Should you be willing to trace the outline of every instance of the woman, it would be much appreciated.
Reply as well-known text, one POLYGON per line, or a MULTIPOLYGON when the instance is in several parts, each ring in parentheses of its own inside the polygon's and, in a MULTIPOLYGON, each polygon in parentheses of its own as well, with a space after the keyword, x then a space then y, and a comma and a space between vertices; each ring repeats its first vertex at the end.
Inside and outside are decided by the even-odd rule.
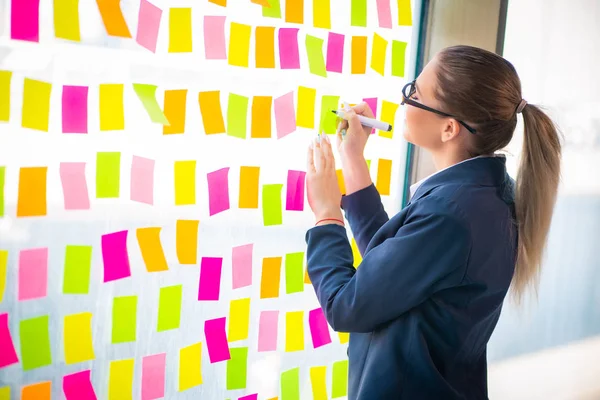
POLYGON ((539 108, 522 100, 520 81, 514 67, 500 56, 478 48, 459 46, 445 49, 428 64, 415 82, 410 83, 403 89, 403 104, 407 104, 404 136, 406 140, 431 152, 438 172, 416 185, 409 204, 390 220, 370 178, 363 151, 371 129, 361 127, 356 114, 372 117, 372 112, 365 103, 352 108, 346 134, 338 133, 338 144, 347 194, 342 198, 338 187, 331 144, 326 135, 309 148, 307 186, 308 198, 317 222, 307 233, 308 273, 329 324, 337 331, 350 332, 349 355, 349 399, 487 399, 486 345, 497 323, 504 298, 510 285, 518 300, 529 285, 536 283, 555 202, 559 177, 561 145, 557 131, 551 120, 539 108), (524 145, 516 187, 506 171, 504 157, 495 154, 511 141, 519 112, 524 118, 524 145), (344 226, 340 203, 364 259, 358 268, 353 268, 353 257, 344 226))

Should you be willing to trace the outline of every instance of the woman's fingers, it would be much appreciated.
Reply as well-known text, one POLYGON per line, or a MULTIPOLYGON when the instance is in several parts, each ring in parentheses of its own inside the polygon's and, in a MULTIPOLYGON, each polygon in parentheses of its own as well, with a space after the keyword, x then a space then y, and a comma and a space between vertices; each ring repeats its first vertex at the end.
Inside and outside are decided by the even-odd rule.
POLYGON ((325 166, 324 164, 325 169, 328 169, 335 168, 335 160, 334 158, 330 140, 328 135, 323 133, 322 138, 323 138, 322 143, 322 149, 325 162, 325 166))
POLYGON ((366 102, 361 102, 361 103, 353 107, 352 108, 355 113, 369 118, 374 118, 374 116, 373 112, 370 107, 366 102))
POLYGON ((354 110, 349 110, 351 111, 346 112, 348 119, 349 128, 348 129, 353 131, 354 132, 360 132, 363 130, 362 125, 359 120, 358 116, 354 110))
POLYGON ((315 172, 314 157, 314 151, 313 147, 314 147, 312 141, 308 148, 307 159, 307 171, 310 172, 315 172))
POLYGON ((323 170, 325 166, 325 161, 322 149, 323 141, 318 138, 314 140, 313 147, 313 158, 315 170, 317 172, 319 172, 323 170))

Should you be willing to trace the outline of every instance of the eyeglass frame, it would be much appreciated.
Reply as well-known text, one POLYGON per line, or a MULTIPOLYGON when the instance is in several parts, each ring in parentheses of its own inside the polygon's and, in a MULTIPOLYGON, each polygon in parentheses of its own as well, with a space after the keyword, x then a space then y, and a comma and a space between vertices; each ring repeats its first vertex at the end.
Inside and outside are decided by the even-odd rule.
POLYGON ((472 134, 476 134, 477 132, 475 128, 473 128, 463 121, 459 119, 455 116, 436 109, 432 108, 414 100, 410 98, 416 91, 416 80, 413 80, 405 85, 402 90, 402 95, 403 99, 400 105, 408 104, 415 107, 437 114, 441 116, 453 118, 462 125, 472 134), (406 96, 406 92, 409 87, 411 87, 411 90, 408 96, 406 96))

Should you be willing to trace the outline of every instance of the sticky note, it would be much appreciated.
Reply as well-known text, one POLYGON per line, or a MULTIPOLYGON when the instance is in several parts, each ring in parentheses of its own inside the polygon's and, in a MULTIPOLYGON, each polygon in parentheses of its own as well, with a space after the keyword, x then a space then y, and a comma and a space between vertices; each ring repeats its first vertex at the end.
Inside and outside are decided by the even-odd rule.
POLYGON ((381 106, 381 120, 388 123, 392 125, 392 131, 379 131, 379 136, 385 137, 391 139, 393 136, 395 120, 396 113, 399 106, 397 103, 390 102, 383 99, 381 106))
POLYGON ((4 196, 5 196, 4 192, 5 182, 6 167, 2 166, 0 166, 0 217, 3 217, 5 212, 5 201, 4 196))
POLYGON ((113 36, 127 38, 131 38, 131 34, 124 17, 120 5, 120 0, 96 0, 100 14, 101 14, 104 25, 108 35, 113 36))
POLYGON ((127 230, 126 230, 116 232, 103 235, 101 239, 103 262, 103 269, 104 273, 103 282, 107 282, 125 278, 131 276, 130 265, 127 250, 127 230))
POLYGON ((240 175, 239 198, 238 204, 239 208, 258 208, 259 194, 258 195, 259 183, 260 167, 248 166, 240 166, 240 175))
POLYGON ((329 328, 325 317, 322 308, 318 308, 309 311, 309 324, 310 328, 313 347, 316 348, 326 345, 332 342, 330 335, 329 328))
POLYGON ((209 2, 223 7, 226 7, 227 3, 227 0, 209 0, 209 2))
POLYGON ((401 77, 405 77, 405 62, 407 43, 399 41, 392 40, 392 76, 401 77))
POLYGON ((169 19, 169 36, 168 53, 183 53, 192 52, 193 47, 192 44, 192 8, 170 8, 169 19))
POLYGON ((16 352, 8 324, 8 313, 0 314, 0 368, 2 368, 20 362, 16 352))
POLYGON ((286 312, 286 335, 285 352, 291 352, 304 350, 304 328, 303 324, 304 312, 302 311, 294 311, 290 312, 286 312))
POLYGON ((238 400, 258 400, 258 394, 252 394, 244 396, 238 398, 238 400))
POLYGON ((264 7, 270 7, 269 0, 251 0, 251 3, 263 6, 264 7))
POLYGON ((250 298, 244 298, 240 299, 235 299, 230 301, 229 318, 228 340, 230 342, 247 339, 249 330, 250 318, 250 298))
POLYGON ((227 390, 246 389, 247 373, 247 369, 248 347, 243 347, 239 348, 230 348, 231 359, 227 361, 226 386, 227 390))
POLYGON ((345 35, 336 33, 329 32, 328 37, 327 49, 326 66, 326 70, 330 72, 336 72, 341 73, 343 68, 344 44, 345 35))
POLYGON ((308 269, 305 269, 304 280, 304 284, 311 284, 310 278, 308 273, 308 269))
POLYGON ((70 86, 64 85, 62 93, 62 133, 87 133, 88 131, 87 121, 88 117, 87 113, 88 101, 88 86, 70 86))
POLYGON ((90 278, 92 255, 92 246, 88 245, 66 245, 65 252, 63 283, 63 294, 89 294, 90 278))
POLYGON ((11 0, 11 39, 35 42, 39 42, 39 0, 11 0))
POLYGON ((136 36, 136 42, 151 52, 156 52, 156 48, 162 15, 162 10, 146 0, 141 0, 138 16, 138 24, 136 36))
POLYGON ((250 286, 252 283, 252 264, 253 244, 245 244, 247 245, 236 246, 232 248, 232 289, 250 286))
POLYGON ((170 123, 167 125, 163 125, 163 134, 181 134, 185 132, 186 107, 187 89, 181 90, 165 90, 164 95, 164 115, 170 123))
POLYGON ((313 0, 313 27, 318 28, 331 29, 331 19, 330 0, 313 0))
POLYGON ((304 4, 304 0, 287 0, 285 3, 285 21, 289 23, 294 23, 303 24, 304 4))
POLYGON ((120 130, 124 130, 125 123, 124 120, 124 84, 99 84, 99 107, 100 131, 120 130))
POLYGON ((160 235, 162 227, 145 227, 136 229, 136 235, 140 249, 140 250, 147 272, 156 272, 168 270, 167 262, 161 242, 160 235))
POLYGON ((189 346, 181 348, 179 352, 179 372, 178 389, 180 392, 202 384, 201 363, 202 345, 200 342, 189 346))
POLYGON ((182 264, 197 264, 197 252, 198 234, 199 220, 177 220, 176 227, 176 251, 179 263, 182 264))
POLYGON ((303 252, 287 253, 285 259, 285 266, 286 288, 286 294, 291 294, 301 292, 304 290, 304 286, 303 282, 304 272, 303 266, 304 254, 303 252))
POLYGON ((322 95, 321 106, 320 124, 319 131, 328 134, 335 134, 337 129, 336 122, 336 115, 330 111, 337 109, 340 101, 340 96, 322 95))
POLYGON ((351 26, 360 27, 367 27, 367 0, 351 0, 351 26))
POLYGON ((332 389, 331 398, 337 398, 347 396, 348 370, 348 360, 341 360, 343 361, 338 361, 333 364, 332 373, 332 389))
POLYGON ((306 49, 309 65, 309 69, 310 73, 316 75, 320 76, 325 77, 327 76, 324 56, 323 53, 323 46, 324 40, 320 38, 307 34, 305 41, 306 49))
POLYGON ((137 304, 138 297, 134 295, 130 296, 118 296, 113 298, 112 311, 112 319, 111 344, 133 342, 136 340, 137 304))
POLYGON ((90 203, 85 172, 86 162, 60 162, 59 171, 63 191, 64 205, 65 210, 85 210, 90 209, 90 203))
POLYGON ((412 19, 411 0, 398 0, 398 26, 412 26, 412 19))
POLYGON ((367 36, 353 36, 351 43, 351 74, 366 74, 367 43, 367 36))
POLYGON ((92 336, 92 313, 88 312, 84 312, 76 314, 66 315, 63 322, 64 356, 64 360, 67 365, 92 360, 95 358, 92 336))
POLYGON ((0 304, 3 300, 6 287, 7 272, 8 262, 8 250, 0 250, 0 304))
POLYGON ((337 169, 336 172, 338 183, 338 185, 340 189, 341 194, 344 195, 346 194, 345 184, 343 176, 343 172, 342 169, 337 169))
POLYGON ((297 211, 304 211, 304 196, 305 180, 306 172, 302 171, 289 170, 287 178, 286 210, 297 211))
POLYGON ((378 162, 378 167, 376 183, 376 187, 378 191, 381 195, 389 195, 390 193, 391 170, 392 166, 392 160, 386 159, 380 159, 378 162))
POLYGON ((225 126, 221 106, 220 95, 220 91, 207 91, 199 93, 199 105, 205 134, 212 134, 225 133, 225 126))
MULTIPOLYGON (((376 98, 363 98, 362 101, 367 103, 371 109, 375 118, 377 117, 377 105, 378 99, 376 98)), ((371 134, 375 133, 375 129, 372 129, 371 134)))
POLYGON ((157 325, 157 332, 160 332, 168 330, 176 329, 180 327, 181 310, 182 300, 182 285, 174 285, 170 286, 167 286, 160 288, 159 299, 158 320, 157 325))
POLYGON ((210 257, 203 257, 201 261, 199 286, 198 295, 198 300, 219 300, 222 265, 222 258, 210 257))
POLYGON ((261 299, 268 298, 275 298, 279 297, 279 293, 281 269, 282 257, 263 257, 261 278, 260 297, 261 299))
POLYGON ((272 96, 254 96, 252 102, 251 137, 254 138, 271 138, 271 120, 272 96))
POLYGON ((391 11, 390 4, 390 0, 376 0, 377 7, 377 11, 379 26, 381 28, 387 28, 391 29, 392 27, 391 11))
POLYGON ((21 400, 51 400, 51 381, 44 381, 46 382, 41 382, 24 386, 22 387, 21 392, 21 400))
POLYGON ((10 386, 2 386, 4 387, 0 387, 0 400, 10 400, 10 386))
POLYGON ((54 13, 53 19, 55 36, 57 38, 79 42, 81 40, 80 33, 79 6, 79 0, 54 0, 54 5, 53 9, 54 13))
POLYGON ((246 139, 247 116, 249 98, 247 97, 233 93, 229 93, 227 115, 227 135, 243 139, 246 139))
POLYGON ((378 73, 383 76, 384 75, 386 55, 387 46, 388 42, 383 38, 376 33, 375 32, 373 39, 371 62, 370 67, 378 73))
POLYGON ((120 194, 120 170, 121 152, 98 152, 96 159, 96 198, 118 198, 120 194))
MULTIPOLYGON (((310 129, 314 129, 314 117, 315 111, 316 93, 316 89, 300 86, 298 89, 298 98, 297 119, 296 123, 298 127, 301 127, 310 129)), ((333 113, 329 112, 330 114, 334 115, 333 113)))
POLYGON ((262 196, 263 222, 264 226, 282 225, 282 206, 281 193, 283 186, 282 184, 269 184, 267 185, 263 185, 262 196))
POLYGON ((277 351, 278 325, 278 321, 279 311, 273 310, 275 311, 261 311, 259 319, 258 344, 258 352, 277 351))
POLYGON ((210 216, 214 215, 229 209, 230 208, 229 195, 229 185, 228 180, 229 166, 207 174, 207 178, 209 197, 209 212, 210 216))
POLYGON ((222 60, 227 59, 225 32, 225 26, 226 16, 213 16, 205 15, 203 28, 204 38, 205 58, 212 60, 222 60))
POLYGON ((153 205, 154 179, 154 172, 155 162, 154 160, 134 155, 132 158, 132 163, 130 177, 130 200, 138 202, 153 205))
POLYGON ((228 64, 234 66, 245 67, 247 68, 249 64, 249 53, 251 33, 251 27, 248 25, 239 23, 231 22, 230 27, 230 37, 228 55, 229 53, 228 64))
POLYGON ((225 330, 226 326, 226 317, 221 318, 206 320, 204 324, 204 331, 206 339, 206 343, 209 355, 210 362, 215 363, 231 359, 230 354, 229 347, 225 330))
POLYGON ((165 125, 169 124, 168 120, 160 108, 156 99, 156 94, 157 86, 148 84, 140 84, 134 83, 133 87, 136 94, 142 103, 152 122, 165 125))
POLYGON ((277 134, 277 138, 280 139, 295 131, 296 129, 296 119, 294 101, 294 93, 289 91, 288 93, 279 97, 274 100, 274 109, 275 123, 277 134))
POLYGON ((313 396, 313 400, 326 400, 328 399, 326 383, 326 366, 319 366, 317 367, 310 367, 310 378, 313 396))
POLYGON ((153 355, 142 357, 141 400, 153 400, 163 398, 165 394, 165 377, 166 353, 162 353, 153 355))
POLYGON ((23 370, 27 371, 52 364, 51 348, 49 330, 49 317, 47 315, 26 319, 20 321, 19 329, 20 343, 20 354, 23 370))
POLYGON ((353 265, 356 269, 362 261, 362 256, 358 248, 355 238, 351 238, 351 248, 353 256, 353 261, 354 259, 353 265))
POLYGON ((174 168, 175 201, 175 205, 192 205, 196 203, 196 160, 190 160, 188 161, 175 161, 174 168))
POLYGON ((255 32, 255 39, 256 43, 255 48, 255 62, 256 68, 275 68, 275 27, 261 26, 257 26, 255 32))
POLYGON ((63 376, 63 392, 65 395, 66 400, 97 400, 91 381, 91 370, 87 370, 63 376))
POLYGON ((349 333, 342 332, 338 332, 338 334, 340 341, 341 344, 345 344, 348 343, 349 339, 349 333))
POLYGON ((47 167, 21 167, 19 173, 18 197, 17 206, 17 217, 45 216, 47 212, 46 189, 47 167))
POLYGON ((109 371, 109 379, 108 400, 133 400, 133 388, 134 366, 134 359, 124 359, 122 360, 115 360, 110 362, 109 371))
POLYGON ((52 85, 49 83, 26 78, 24 80, 23 92, 22 115, 22 127, 42 131, 48 132, 50 107, 50 100, 52 85))
POLYGON ((10 118, 11 99, 11 90, 12 72, 8 71, 0 70, 0 121, 4 122, 8 122, 10 118))
POLYGON ((281 18, 281 11, 280 0, 268 0, 270 7, 263 6, 262 9, 262 15, 263 17, 274 18, 281 18))
POLYGON ((299 28, 280 28, 278 34, 279 47, 280 65, 280 69, 300 69, 300 62, 298 40, 298 36, 299 28))
POLYGON ((19 254, 18 289, 18 301, 28 300, 46 297, 47 293, 48 267, 48 248, 36 248, 34 249, 21 250, 19 254))
POLYGON ((300 385, 299 368, 294 368, 289 370, 285 371, 281 374, 280 384, 281 388, 281 400, 300 400, 300 385))

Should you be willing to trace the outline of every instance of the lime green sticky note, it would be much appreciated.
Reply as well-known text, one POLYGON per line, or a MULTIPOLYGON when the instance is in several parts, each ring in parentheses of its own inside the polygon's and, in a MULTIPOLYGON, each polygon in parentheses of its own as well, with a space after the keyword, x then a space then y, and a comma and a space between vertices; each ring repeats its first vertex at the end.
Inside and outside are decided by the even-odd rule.
POLYGON ((303 268, 304 252, 298 252, 286 254, 285 259, 286 290, 287 294, 302 292, 304 289, 304 272, 303 268))
POLYGON ((21 360, 24 371, 27 371, 52 364, 51 348, 49 330, 49 316, 46 315, 38 317, 22 320, 20 322, 19 334, 20 338, 21 360))
POLYGON ((351 26, 362 27, 367 27, 367 0, 351 0, 351 26))
POLYGON ((262 9, 262 13, 263 17, 277 18, 281 18, 281 11, 280 0, 268 0, 270 7, 267 7, 263 6, 262 9))
POLYGON ((157 86, 148 84, 135 84, 134 82, 133 87, 135 92, 142 103, 152 122, 165 125, 171 125, 161 109, 156 99, 156 94, 157 86))
POLYGON ((281 386, 281 400, 300 400, 300 387, 299 368, 295 368, 290 370, 289 370, 282 373, 280 382, 281 386))
POLYGON ((24 79, 22 113, 22 125, 23 127, 47 132, 49 124, 50 104, 51 89, 52 85, 48 83, 27 78, 24 79))
POLYGON ((4 291, 5 293, 7 275, 8 255, 8 250, 0 250, 0 303, 3 301, 4 291))
POLYGON ((310 35, 306 35, 305 43, 309 66, 310 73, 323 77, 327 77, 324 54, 323 53, 323 46, 324 40, 320 38, 310 35))
POLYGON ((63 284, 63 294, 85 294, 89 293, 91 264, 92 256, 92 246, 86 245, 66 245, 63 284))
POLYGON ((5 207, 4 193, 5 181, 5 175, 6 167, 4 166, 0 166, 0 217, 4 217, 5 207))
POLYGON ((392 43, 392 76, 401 77, 405 77, 405 60, 407 44, 408 43, 404 42, 393 40, 392 43))
POLYGON ((116 297, 113 299, 112 318, 112 336, 111 343, 122 343, 136 341, 137 297, 138 296, 133 296, 126 296, 116 297))
POLYGON ((120 166, 121 152, 98 152, 96 162, 96 198, 118 198, 120 191, 120 166))
POLYGON ((232 93, 230 93, 228 98, 227 121, 227 135, 244 139, 246 138, 248 105, 249 101, 248 97, 243 96, 232 93))
POLYGON ((171 286, 163 287, 160 289, 159 300, 158 320, 157 327, 157 332, 160 332, 179 328, 180 324, 182 297, 182 285, 175 285, 171 286))
POLYGON ((10 387, 8 386, 3 386, 5 387, 0 387, 0 400, 10 400, 10 387))
POLYGON ((339 109, 340 96, 323 95, 322 98, 321 104, 320 125, 319 132, 323 131, 327 134, 336 134, 336 115, 330 111, 339 109))
POLYGON ((332 398, 337 398, 347 396, 348 372, 348 360, 334 362, 332 372, 332 398))
POLYGON ((370 171, 371 161, 371 160, 366 160, 367 167, 370 171))
POLYGON ((281 194, 283 186, 282 184, 269 184, 267 185, 263 185, 262 196, 263 222, 264 226, 281 225, 282 223, 282 203, 281 194))
POLYGON ((247 367, 248 347, 243 347, 239 348, 230 348, 230 358, 227 362, 226 390, 245 389, 246 387, 247 375, 247 367))
POLYGON ((10 118, 10 108, 11 86, 12 72, 8 71, 0 70, 0 121, 8 122, 10 118))

